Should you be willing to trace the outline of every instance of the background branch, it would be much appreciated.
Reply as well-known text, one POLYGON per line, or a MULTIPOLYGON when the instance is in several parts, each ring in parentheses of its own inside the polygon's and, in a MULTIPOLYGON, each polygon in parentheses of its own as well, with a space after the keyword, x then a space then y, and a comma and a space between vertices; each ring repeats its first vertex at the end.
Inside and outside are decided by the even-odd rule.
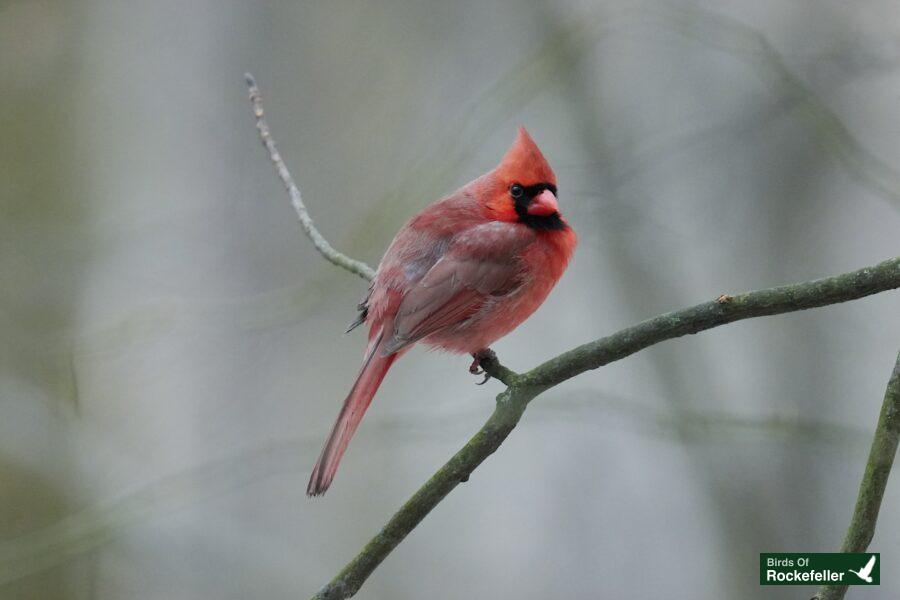
MULTIPOLYGON (((564 353, 521 375, 503 366, 495 358, 483 362, 484 370, 508 386, 497 398, 495 410, 477 433, 407 501, 382 529, 340 573, 314 596, 314 600, 349 598, 357 592, 368 577, 405 537, 461 482, 467 481, 472 472, 501 445, 518 423, 529 402, 543 392, 586 371, 614 362, 660 342, 749 318, 787 313, 849 301, 900 287, 900 256, 869 267, 837 276, 735 295, 723 295, 715 300, 661 315, 564 353)), ((898 428, 896 398, 900 386, 895 369, 861 489, 857 511, 845 544, 869 544, 897 442, 898 428)), ((305 232, 322 255, 331 262, 368 280, 375 276, 370 267, 335 250, 316 229, 296 186, 275 145, 264 117, 260 93, 252 76, 245 74, 260 137, 289 195, 305 232)))
MULTIPOLYGON (((900 440, 900 355, 899 353, 887 387, 871 448, 860 487, 852 519, 840 552, 865 552, 874 536, 876 524, 886 486, 900 440)), ((823 586, 816 597, 820 600, 839 600, 844 598, 848 586, 823 586)))

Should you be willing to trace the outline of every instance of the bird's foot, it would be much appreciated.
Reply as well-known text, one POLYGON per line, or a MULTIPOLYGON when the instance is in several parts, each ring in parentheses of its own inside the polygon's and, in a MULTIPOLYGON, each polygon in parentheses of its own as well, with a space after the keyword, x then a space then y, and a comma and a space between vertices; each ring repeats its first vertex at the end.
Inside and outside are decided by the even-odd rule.
POLYGON ((477 382, 477 385, 484 385, 492 376, 484 370, 483 363, 489 361, 496 361, 497 357, 494 351, 489 348, 485 348, 480 350, 473 354, 472 353, 473 361, 469 368, 469 372, 474 375, 484 375, 484 378, 481 382, 477 382))

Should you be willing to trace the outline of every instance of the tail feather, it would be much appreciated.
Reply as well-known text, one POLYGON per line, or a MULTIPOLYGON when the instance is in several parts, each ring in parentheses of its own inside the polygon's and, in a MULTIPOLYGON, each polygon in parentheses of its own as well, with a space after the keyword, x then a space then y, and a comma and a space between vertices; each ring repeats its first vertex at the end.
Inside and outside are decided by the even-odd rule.
POLYGON ((308 496, 317 496, 323 494, 330 486, 342 457, 363 416, 387 372, 399 354, 381 355, 381 333, 370 344, 362 367, 356 381, 348 395, 311 474, 307 490, 308 496))

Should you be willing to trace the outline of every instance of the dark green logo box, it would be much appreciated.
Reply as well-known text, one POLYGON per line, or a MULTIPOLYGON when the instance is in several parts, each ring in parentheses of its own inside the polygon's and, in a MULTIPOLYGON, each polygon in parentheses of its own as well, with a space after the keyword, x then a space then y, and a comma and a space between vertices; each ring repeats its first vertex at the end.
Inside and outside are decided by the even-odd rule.
POLYGON ((760 553, 760 585, 880 585, 880 553, 760 553))

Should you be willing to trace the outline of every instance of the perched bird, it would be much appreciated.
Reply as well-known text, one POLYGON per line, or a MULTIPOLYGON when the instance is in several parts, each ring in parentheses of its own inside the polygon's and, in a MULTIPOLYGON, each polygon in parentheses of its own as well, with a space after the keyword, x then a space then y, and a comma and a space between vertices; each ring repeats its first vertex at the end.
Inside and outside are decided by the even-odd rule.
POLYGON ((349 442, 390 366, 418 341, 449 352, 473 354, 472 372, 477 374, 480 361, 490 354, 489 345, 517 327, 541 305, 565 270, 576 245, 577 237, 558 210, 556 176, 526 129, 520 128, 515 141, 496 168, 455 192, 425 208, 400 229, 383 258, 365 299, 359 304, 360 316, 350 329, 365 322, 369 327, 368 342, 361 369, 314 467, 306 493, 312 497, 327 491, 349 442))

